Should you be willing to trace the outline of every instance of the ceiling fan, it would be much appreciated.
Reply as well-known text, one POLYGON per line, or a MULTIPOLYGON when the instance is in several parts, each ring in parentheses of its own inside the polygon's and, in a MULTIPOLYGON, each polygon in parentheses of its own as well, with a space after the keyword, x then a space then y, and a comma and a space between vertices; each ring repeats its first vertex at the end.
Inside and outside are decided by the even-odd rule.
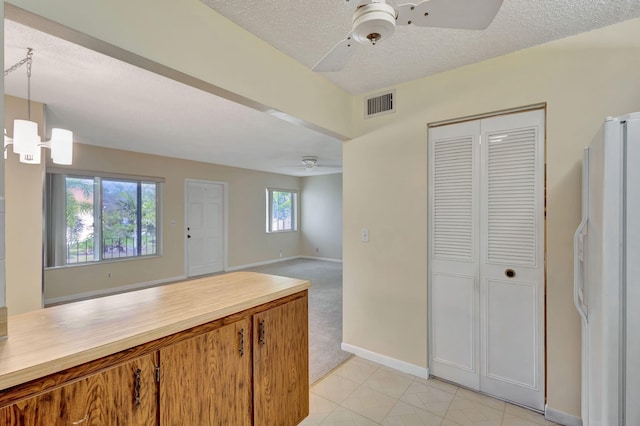
POLYGON ((408 3, 398 5, 394 8, 383 0, 343 0, 349 5, 355 8, 352 19, 352 30, 347 34, 346 38, 337 44, 313 67, 313 71, 320 72, 333 72, 342 70, 355 51, 356 43, 367 45, 374 45, 391 37, 395 31, 396 25, 411 25, 429 27, 481 30, 487 28, 494 18, 501 6, 503 0, 425 0, 416 4, 408 3))
POLYGON ((330 165, 332 166, 318 164, 318 157, 314 156, 303 156, 302 158, 300 167, 305 169, 308 173, 309 172, 316 168, 331 169, 338 171, 341 171, 342 168, 340 166, 336 166, 330 165))

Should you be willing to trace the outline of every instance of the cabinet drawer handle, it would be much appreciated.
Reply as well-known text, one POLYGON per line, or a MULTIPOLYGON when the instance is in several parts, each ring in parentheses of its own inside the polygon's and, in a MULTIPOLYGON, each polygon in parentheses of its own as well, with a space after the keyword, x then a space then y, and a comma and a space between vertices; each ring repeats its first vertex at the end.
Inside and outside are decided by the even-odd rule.
POLYGON ((89 414, 87 413, 84 418, 81 419, 77 421, 71 423, 72 425, 76 425, 80 424, 84 422, 89 419, 89 414))
POLYGON ((244 330, 242 327, 239 332, 239 353, 241 357, 244 355, 244 330))
POLYGON ((264 320, 260 320, 259 325, 259 344, 264 345, 265 345, 265 322, 264 320))
POLYGON ((140 407, 141 403, 141 369, 138 368, 135 372, 134 387, 134 401, 136 408, 140 407))

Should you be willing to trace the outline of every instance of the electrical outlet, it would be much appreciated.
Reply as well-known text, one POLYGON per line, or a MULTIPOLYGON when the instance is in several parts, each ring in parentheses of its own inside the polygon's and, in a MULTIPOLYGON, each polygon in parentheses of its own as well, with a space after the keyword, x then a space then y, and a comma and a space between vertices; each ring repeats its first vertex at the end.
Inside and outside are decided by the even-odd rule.
POLYGON ((368 242, 369 240, 369 232, 367 228, 362 228, 361 231, 361 241, 364 242, 368 242))
POLYGON ((107 278, 110 279, 112 278, 112 276, 111 272, 108 272, 107 274, 107 278))
POLYGON ((283 252, 281 248, 279 252, 279 257, 283 258, 281 257, 283 257, 283 252))
POLYGON ((315 249, 316 253, 319 253, 319 248, 317 248, 315 249))

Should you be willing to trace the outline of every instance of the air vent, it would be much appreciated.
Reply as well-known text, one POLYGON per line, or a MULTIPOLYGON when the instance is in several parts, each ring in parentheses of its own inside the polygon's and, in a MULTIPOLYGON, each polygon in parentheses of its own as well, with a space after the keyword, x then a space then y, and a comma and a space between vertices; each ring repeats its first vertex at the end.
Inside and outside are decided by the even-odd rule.
POLYGON ((394 100, 395 96, 395 90, 389 92, 371 97, 365 98, 365 118, 369 118, 381 115, 383 115, 395 112, 395 104, 394 100))

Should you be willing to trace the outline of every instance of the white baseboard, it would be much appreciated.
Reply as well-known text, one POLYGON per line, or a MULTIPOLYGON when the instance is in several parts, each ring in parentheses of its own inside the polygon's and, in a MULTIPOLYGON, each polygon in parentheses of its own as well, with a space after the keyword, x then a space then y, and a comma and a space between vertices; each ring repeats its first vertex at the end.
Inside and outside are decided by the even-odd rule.
POLYGON ((89 292, 79 293, 71 295, 52 298, 50 299, 45 299, 45 306, 72 302, 91 298, 115 294, 157 286, 162 284, 185 280, 187 276, 178 276, 145 282, 98 290, 89 292))
MULTIPOLYGON (((45 299, 44 302, 45 306, 67 303, 92 298, 120 293, 147 288, 164 284, 188 279, 187 275, 182 275, 156 280, 110 288, 64 296, 45 299)), ((231 267, 227 267, 225 272, 231 272, 244 269, 303 258, 308 259, 335 262, 342 262, 342 260, 324 258, 301 256, 292 256, 294 257, 281 258, 260 262, 231 267)))
POLYGON ((551 408, 547 405, 545 405, 545 419, 565 426, 582 426, 582 420, 580 417, 576 416, 551 408))
POLYGON ((356 355, 360 357, 394 369, 406 373, 425 379, 429 377, 429 373, 428 368, 422 367, 399 360, 352 345, 343 342, 341 345, 342 350, 356 355))
POLYGON ((343 263, 343 260, 341 259, 328 258, 311 256, 299 256, 298 258, 302 259, 315 260, 330 262, 339 263, 343 263))
POLYGON ((298 259, 304 259, 324 261, 333 262, 337 262, 342 263, 342 260, 338 259, 322 258, 318 257, 302 256, 293 256, 291 257, 274 259, 255 263, 241 265, 229 267, 226 268, 226 272, 230 272, 261 266, 283 262, 298 259))
POLYGON ((265 261, 248 264, 241 265, 229 267, 226 268, 226 272, 231 272, 240 270, 250 268, 266 265, 277 263, 290 260, 294 260, 299 258, 299 256, 292 256, 294 257, 280 258, 265 261))

